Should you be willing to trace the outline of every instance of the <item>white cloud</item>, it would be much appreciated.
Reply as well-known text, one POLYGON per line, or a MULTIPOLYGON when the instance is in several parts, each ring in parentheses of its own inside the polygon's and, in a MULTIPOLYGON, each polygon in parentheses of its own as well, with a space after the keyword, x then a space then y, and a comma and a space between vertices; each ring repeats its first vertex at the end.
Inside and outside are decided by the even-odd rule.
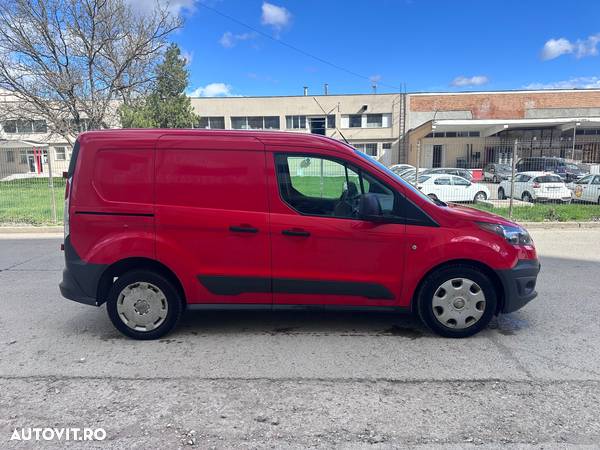
POLYGON ((573 54, 577 58, 581 58, 589 56, 594 56, 598 55, 598 43, 600 43, 600 33, 589 36, 585 39, 579 39, 574 42, 572 42, 565 38, 551 39, 546 42, 541 52, 541 58, 544 60, 554 59, 565 54, 573 54))
POLYGON ((451 83, 451 85, 457 87, 476 86, 480 86, 488 83, 490 79, 486 76, 482 75, 467 77, 463 76, 459 76, 455 78, 451 83))
POLYGON ((232 88, 230 85, 223 83, 210 83, 203 87, 199 87, 196 89, 188 93, 188 97, 225 97, 234 96, 231 92, 232 88))
POLYGON ((184 11, 191 12, 195 11, 195 6, 196 0, 126 0, 132 7, 136 11, 148 13, 154 9, 157 3, 161 6, 166 6, 172 14, 179 15, 184 11))
POLYGON ((545 83, 532 83, 523 87, 526 89, 538 90, 541 89, 575 89, 573 88, 588 89, 595 88, 600 89, 600 77, 596 76, 592 76, 588 77, 575 77, 567 80, 545 83))
POLYGON ((292 15, 285 7, 275 5, 267 2, 263 2, 262 7, 262 12, 261 21, 263 25, 271 26, 278 31, 282 29, 288 25, 291 21, 292 15))
POLYGON ((239 41, 245 41, 250 40, 256 38, 257 34, 255 33, 249 33, 235 34, 231 32, 227 31, 222 36, 219 41, 222 46, 226 48, 231 48, 235 46, 239 41))

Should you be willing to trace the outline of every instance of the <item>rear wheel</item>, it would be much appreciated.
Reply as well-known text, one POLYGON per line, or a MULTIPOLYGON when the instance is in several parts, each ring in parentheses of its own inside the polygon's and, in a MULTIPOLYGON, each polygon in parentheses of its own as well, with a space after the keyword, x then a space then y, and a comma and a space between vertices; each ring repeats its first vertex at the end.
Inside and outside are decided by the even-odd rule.
POLYGON ((504 190, 503 188, 499 188, 498 191, 498 197, 500 200, 504 200, 506 199, 506 195, 504 190))
POLYGON ((177 291, 171 282, 158 273, 145 270, 136 270, 126 273, 118 278, 110 290, 107 302, 107 312, 114 326, 122 333, 130 337, 143 340, 156 339, 162 337, 174 328, 183 311, 183 303, 177 291))
POLYGON ((442 336, 454 338, 461 338, 474 335, 488 325, 496 310, 497 304, 497 295, 493 284, 486 274, 474 267, 461 265, 456 265, 443 268, 429 275, 424 281, 418 295, 417 302, 418 313, 422 321, 433 331, 442 336))
POLYGON ((522 195, 522 201, 526 202, 533 203, 534 200, 533 199, 530 193, 526 192, 525 191, 522 195))
POLYGON ((478 192, 477 192, 474 198, 474 202, 486 200, 487 199, 487 195, 485 192, 481 191, 480 191, 478 192))

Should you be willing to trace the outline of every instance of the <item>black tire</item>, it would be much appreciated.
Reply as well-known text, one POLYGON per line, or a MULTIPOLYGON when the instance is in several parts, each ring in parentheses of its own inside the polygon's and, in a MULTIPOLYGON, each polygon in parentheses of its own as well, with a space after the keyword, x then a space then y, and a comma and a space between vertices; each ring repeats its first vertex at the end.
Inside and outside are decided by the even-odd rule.
POLYGON ((485 192, 481 191, 480 191, 476 193, 473 200, 474 203, 477 202, 479 196, 483 197, 480 199, 485 200, 487 200, 487 195, 485 192))
POLYGON ((181 316, 184 309, 184 304, 177 290, 169 280, 161 275, 155 272, 147 270, 134 270, 119 277, 113 285, 109 293, 107 301, 107 309, 108 315, 112 323, 120 332, 129 337, 140 340, 150 340, 157 339, 167 334, 175 327, 181 316), (168 306, 166 316, 161 324, 151 331, 144 331, 136 330, 128 326, 121 318, 118 312, 117 305, 121 292, 128 286, 139 282, 144 283, 149 283, 159 288, 164 295, 168 306))
POLYGON ((417 298, 417 308, 418 314, 424 324, 435 333, 443 337, 456 338, 463 338, 471 336, 479 332, 487 326, 497 310, 497 294, 493 283, 485 273, 475 267, 467 265, 455 265, 444 267, 428 275, 421 285, 417 298), (485 297, 485 306, 482 316, 470 326, 461 329, 448 327, 440 322, 435 316, 433 309, 433 297, 443 283, 456 278, 466 278, 471 280, 478 284, 481 288, 485 297))
POLYGON ((499 200, 504 200, 508 197, 506 197, 504 189, 501 186, 498 190, 498 196, 499 200))
POLYGON ((527 192, 524 192, 522 195, 522 201, 532 203, 534 202, 534 200, 531 195, 527 192))

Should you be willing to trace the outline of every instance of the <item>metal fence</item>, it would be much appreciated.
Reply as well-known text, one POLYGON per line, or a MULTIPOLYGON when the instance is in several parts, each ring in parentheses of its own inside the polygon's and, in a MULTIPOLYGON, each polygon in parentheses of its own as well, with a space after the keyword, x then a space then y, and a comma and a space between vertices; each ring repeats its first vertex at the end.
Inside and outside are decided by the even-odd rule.
POLYGON ((411 145, 408 152, 410 161, 416 168, 413 173, 403 175, 425 193, 445 202, 481 203, 491 208, 510 208, 509 216, 515 207, 535 207, 541 204, 573 204, 580 208, 600 203, 600 136, 577 136, 575 140, 566 138, 547 140, 536 139, 463 137, 451 135, 438 138, 430 136, 411 145), (526 174, 520 175, 524 172, 545 172, 546 175, 526 174), (585 176, 590 174, 599 176, 585 176))
MULTIPOLYGON (((562 138, 549 140, 506 138, 450 137, 428 137, 410 145, 407 152, 408 162, 417 167, 403 176, 417 186, 425 193, 447 202, 463 202, 492 209, 508 209, 511 216, 513 208, 533 208, 542 203, 569 203, 582 210, 600 204, 600 135, 594 136, 577 136, 575 140, 562 138), (556 174, 554 178, 524 180, 517 175, 524 171, 542 171, 556 174), (590 177, 585 174, 599 174, 590 177)), ((35 147, 21 148, 0 147, 0 225, 21 224, 37 225, 62 223, 65 182, 61 173, 67 170, 70 153, 67 148, 35 147)), ((316 158, 294 158, 289 161, 291 174, 306 184, 306 189, 316 195, 333 195, 340 190, 339 179, 347 177, 343 166, 316 158)))
POLYGON ((68 152, 46 147, 17 147, 13 148, 0 148, 0 225, 31 225, 60 224, 63 220, 64 192, 65 182, 61 175, 68 165, 68 152))

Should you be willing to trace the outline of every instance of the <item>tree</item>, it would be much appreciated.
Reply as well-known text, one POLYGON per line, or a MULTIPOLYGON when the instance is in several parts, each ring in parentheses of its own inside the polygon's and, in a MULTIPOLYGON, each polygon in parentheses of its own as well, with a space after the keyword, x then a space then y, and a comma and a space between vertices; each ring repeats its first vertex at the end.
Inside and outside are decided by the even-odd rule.
POLYGON ((9 93, 16 101, 3 104, 4 114, 13 118, 45 119, 50 133, 61 136, 70 143, 80 130, 110 127, 117 124, 116 105, 134 103, 150 89, 157 60, 164 50, 169 33, 181 26, 181 20, 158 2, 152 10, 136 11, 126 0, 0 0, 0 89, 9 93))
POLYGON ((189 74, 184 60, 181 56, 179 48, 176 44, 171 44, 165 52, 164 61, 156 67, 154 85, 152 92, 147 98, 132 105, 123 105, 119 110, 123 128, 146 128, 150 127, 167 128, 189 128, 197 124, 198 116, 194 113, 190 99, 184 92, 188 84, 189 74))

